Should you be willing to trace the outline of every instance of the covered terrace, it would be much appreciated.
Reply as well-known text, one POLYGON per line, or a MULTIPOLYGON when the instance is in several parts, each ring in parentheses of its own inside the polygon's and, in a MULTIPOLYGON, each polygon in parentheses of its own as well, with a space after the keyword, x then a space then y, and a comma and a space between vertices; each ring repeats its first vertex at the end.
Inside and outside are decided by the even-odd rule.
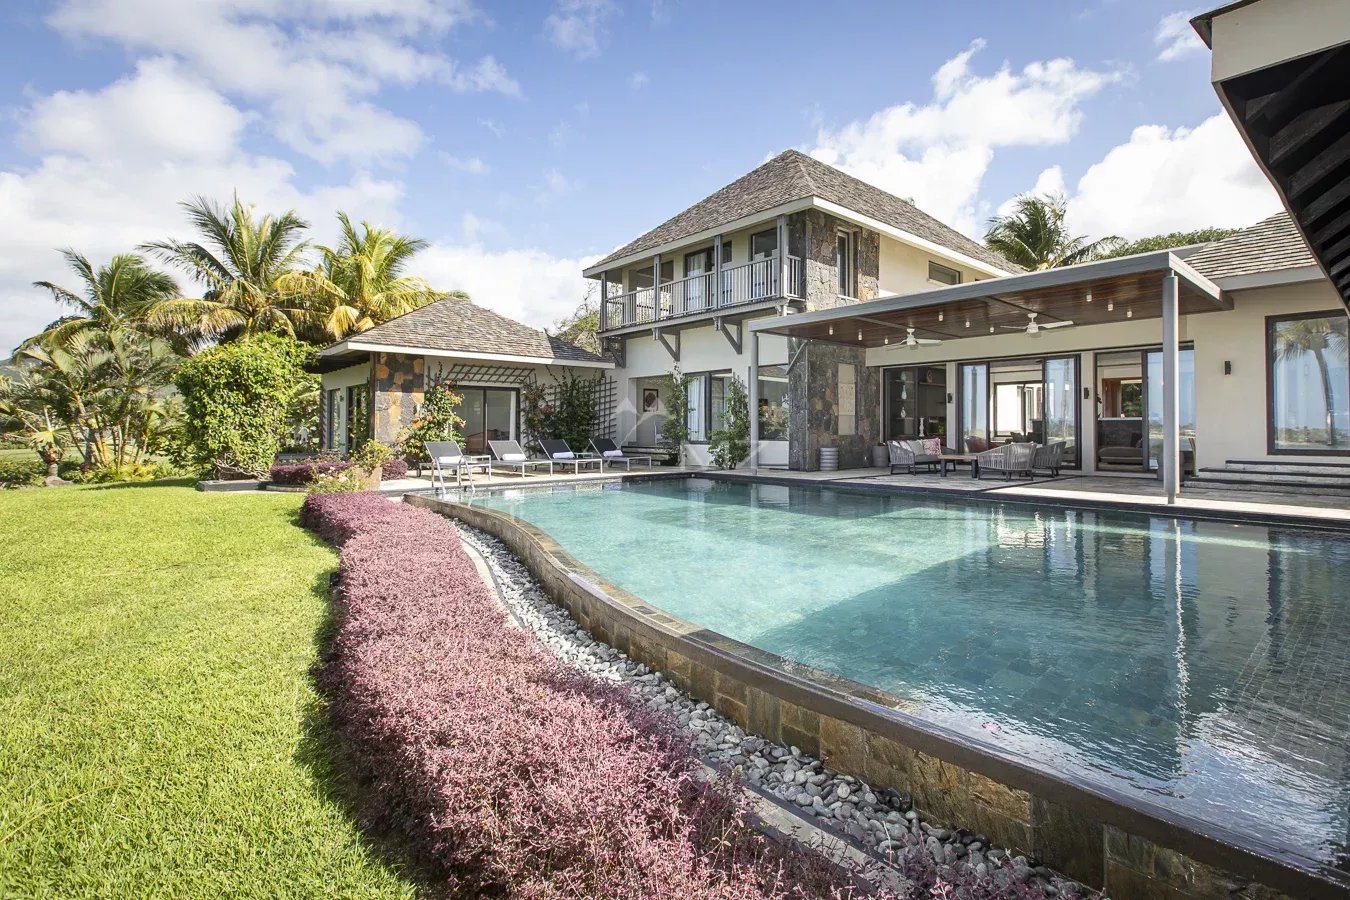
MULTIPOLYGON (((749 350, 751 371, 758 371, 758 336, 777 333, 799 342, 827 342, 872 350, 903 344, 914 346, 1020 332, 1031 335, 1058 328, 1156 319, 1162 351, 1162 441, 1160 469, 1167 500, 1174 503, 1181 483, 1181 453, 1178 420, 1179 317, 1233 309, 1232 301, 1214 284, 1189 266, 1177 252, 1163 251, 976 282, 803 313, 795 313, 753 321, 749 350)), ((751 416, 751 471, 758 471, 758 417, 751 416)), ((750 409, 758 408, 758 384, 749 379, 750 409)))

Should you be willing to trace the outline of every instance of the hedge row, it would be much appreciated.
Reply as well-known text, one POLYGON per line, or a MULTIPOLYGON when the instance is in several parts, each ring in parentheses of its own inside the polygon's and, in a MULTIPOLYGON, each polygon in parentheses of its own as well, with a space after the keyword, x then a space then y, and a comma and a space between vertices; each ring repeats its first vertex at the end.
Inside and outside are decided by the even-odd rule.
MULTIPOLYGON (((352 462, 341 460, 306 460, 297 463, 276 464, 271 467, 269 476, 272 483, 279 485, 300 486, 311 484, 321 475, 333 475, 352 468, 352 462)), ((389 480, 405 478, 409 468, 406 461, 395 457, 384 462, 381 468, 383 478, 389 480)))
POLYGON ((400 836, 423 866, 457 896, 661 898, 789 898, 850 896, 854 892, 817 856, 769 842, 748 826, 738 793, 702 782, 689 743, 668 718, 656 718, 620 688, 603 684, 564 664, 527 633, 512 627, 476 572, 451 524, 433 514, 368 494, 332 494, 307 497, 302 523, 341 548, 336 634, 323 674, 336 727, 362 790, 363 816, 374 828, 400 836))

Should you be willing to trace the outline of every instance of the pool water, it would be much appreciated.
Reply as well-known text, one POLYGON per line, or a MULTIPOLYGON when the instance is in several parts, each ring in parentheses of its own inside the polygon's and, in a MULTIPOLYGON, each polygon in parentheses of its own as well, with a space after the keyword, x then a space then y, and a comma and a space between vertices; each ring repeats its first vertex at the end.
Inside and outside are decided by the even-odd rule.
POLYGON ((904 697, 914 714, 1052 770, 1148 796, 1148 801, 1247 833, 1275 850, 1326 864, 1345 860, 1350 806, 1350 535, 1120 513, 1016 506, 687 479, 635 484, 511 491, 472 501, 508 512, 539 527, 604 578, 680 618, 769 651, 904 697))

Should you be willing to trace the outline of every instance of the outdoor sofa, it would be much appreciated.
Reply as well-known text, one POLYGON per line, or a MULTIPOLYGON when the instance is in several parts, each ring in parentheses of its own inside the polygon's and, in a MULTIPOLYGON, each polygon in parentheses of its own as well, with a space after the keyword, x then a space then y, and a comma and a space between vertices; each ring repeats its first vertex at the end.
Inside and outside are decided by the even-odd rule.
POLYGON ((1037 448, 1033 443, 1009 443, 986 450, 977 455, 978 477, 982 477, 987 472, 995 472, 1002 473, 1007 481, 1016 475, 1032 476, 1032 468, 1037 448))
POLYGON ((549 459, 541 460, 531 460, 518 442, 513 440, 497 441, 487 442, 493 457, 491 464, 493 470, 513 472, 523 477, 531 470, 543 467, 547 469, 549 474, 553 474, 553 461, 549 459))
POLYGON ((580 474, 583 467, 593 467, 598 471, 603 471, 603 464, 601 458, 594 456, 578 456, 569 446, 565 440, 559 439, 541 439, 538 443, 548 459, 556 465, 565 467, 570 466, 575 474, 580 474))
POLYGON ((611 466, 622 463, 629 472, 633 463, 638 462, 647 467, 652 467, 654 463, 653 456, 644 454, 628 454, 619 448, 615 441, 609 438, 592 438, 591 443, 592 448, 600 457, 604 466, 611 466))
POLYGON ((1058 477, 1067 444, 1067 441, 1055 441, 1048 444, 1036 447, 1033 457, 1032 466, 1033 471, 1038 470, 1047 471, 1054 477, 1058 477))
POLYGON ((917 440, 893 440, 888 443, 890 474, 896 474, 898 469, 904 469, 911 475, 915 474, 916 467, 925 467, 930 473, 943 464, 942 457, 944 450, 940 438, 917 440))

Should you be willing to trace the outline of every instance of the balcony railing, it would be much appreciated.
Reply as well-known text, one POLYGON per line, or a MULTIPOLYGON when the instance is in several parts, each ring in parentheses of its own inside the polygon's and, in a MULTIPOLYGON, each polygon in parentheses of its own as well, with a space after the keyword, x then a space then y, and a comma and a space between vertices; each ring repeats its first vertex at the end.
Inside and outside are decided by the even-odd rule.
POLYGON ((778 256, 723 267, 720 296, 716 289, 716 272, 692 275, 679 280, 608 297, 601 305, 601 331, 650 323, 785 297, 801 297, 804 289, 802 258, 788 255, 788 291, 780 290, 782 266, 778 256))

